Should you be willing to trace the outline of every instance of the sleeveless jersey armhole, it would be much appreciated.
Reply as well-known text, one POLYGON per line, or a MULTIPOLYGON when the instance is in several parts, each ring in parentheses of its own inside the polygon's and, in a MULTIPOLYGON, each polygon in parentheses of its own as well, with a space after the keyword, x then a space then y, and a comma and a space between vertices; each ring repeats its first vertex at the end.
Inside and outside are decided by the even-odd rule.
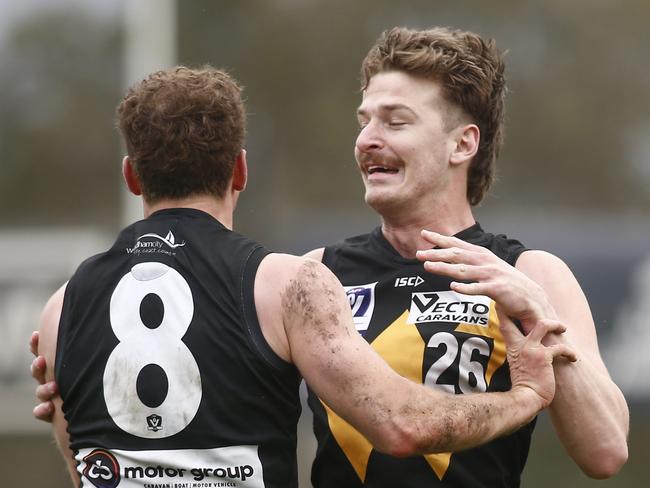
POLYGON ((519 245, 514 247, 509 254, 507 259, 505 260, 512 266, 516 266, 516 264, 518 260, 521 255, 522 254, 530 249, 520 244, 519 245))
POLYGON ((337 256, 337 246, 328 246, 324 248, 322 257, 321 258, 321 262, 330 269, 334 269, 336 264, 337 256))
POLYGON ((254 294, 254 286, 256 273, 263 258, 271 252, 261 246, 254 247, 245 260, 242 269, 240 277, 240 286, 241 310, 244 321, 244 326, 253 345, 258 354, 271 366, 277 370, 284 371, 295 370, 295 366, 277 355, 265 339, 260 326, 255 305, 254 294))
POLYGON ((61 373, 65 359, 65 346, 67 338, 69 320, 69 316, 71 313, 70 309, 72 301, 70 296, 73 292, 74 284, 74 275, 69 281, 64 292, 64 297, 62 305, 62 309, 58 324, 57 337, 55 356, 54 375, 55 380, 60 391, 64 390, 65 386, 61 381, 62 378, 61 373))

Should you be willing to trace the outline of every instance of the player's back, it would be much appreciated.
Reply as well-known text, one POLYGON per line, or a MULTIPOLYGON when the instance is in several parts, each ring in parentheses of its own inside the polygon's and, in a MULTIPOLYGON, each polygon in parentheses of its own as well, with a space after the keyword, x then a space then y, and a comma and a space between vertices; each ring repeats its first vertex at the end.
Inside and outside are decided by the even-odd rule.
POLYGON ((227 229, 210 215, 194 209, 166 209, 124 229, 111 249, 84 262, 66 288, 57 346, 55 371, 73 449, 83 486, 111 487, 148 486, 183 486, 297 487, 295 452, 296 424, 300 410, 298 396, 299 374, 293 366, 279 358, 266 343, 260 329, 254 305, 253 286, 258 265, 268 251, 256 243, 227 229))

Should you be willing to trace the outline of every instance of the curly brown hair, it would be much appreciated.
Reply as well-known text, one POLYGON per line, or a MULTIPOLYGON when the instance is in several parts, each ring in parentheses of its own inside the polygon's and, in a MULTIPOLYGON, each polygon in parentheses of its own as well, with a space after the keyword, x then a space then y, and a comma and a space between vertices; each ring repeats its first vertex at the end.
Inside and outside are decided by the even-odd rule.
POLYGON ((196 194, 208 194, 223 198, 231 178, 236 159, 243 146, 245 134, 245 112, 241 96, 241 89, 235 80, 224 71, 207 66, 196 70, 181 66, 172 69, 155 72, 129 89, 117 109, 117 125, 124 138, 129 156, 140 182, 144 199, 150 203, 165 199, 177 199, 196 194))
POLYGON ((475 33, 440 27, 424 30, 414 30, 402 27, 396 27, 382 33, 363 61, 361 71, 361 86, 364 91, 372 77, 380 72, 399 71, 439 82, 446 101, 462 109, 479 128, 481 136, 478 151, 468 171, 467 198, 472 206, 480 203, 494 179, 496 159, 503 143, 506 87, 503 56, 497 49, 493 39, 483 39, 475 33))

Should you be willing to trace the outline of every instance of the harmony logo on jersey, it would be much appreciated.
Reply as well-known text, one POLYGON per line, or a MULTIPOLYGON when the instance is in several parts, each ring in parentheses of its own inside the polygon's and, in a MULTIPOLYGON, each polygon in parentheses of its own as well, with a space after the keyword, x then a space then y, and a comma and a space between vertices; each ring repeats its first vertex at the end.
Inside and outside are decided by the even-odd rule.
POLYGON ((475 324, 488 327, 491 298, 484 296, 474 296, 461 294, 453 291, 435 292, 413 293, 407 323, 413 324, 424 323, 440 323, 445 322, 475 324))
POLYGON ((162 429, 162 417, 156 414, 152 414, 146 417, 147 426, 147 429, 156 432, 162 429))
POLYGON ((168 250, 162 246, 166 246, 173 250, 186 245, 185 241, 177 243, 174 235, 170 230, 165 237, 159 235, 154 233, 147 233, 137 238, 135 245, 131 248, 126 248, 127 253, 132 254, 159 252, 172 255, 175 254, 168 250))
POLYGON ((120 467, 118 462, 115 457, 108 451, 100 449, 96 449, 82 459, 86 464, 82 474, 97 488, 116 488, 120 482, 120 467))
POLYGON ((353 321, 357 330, 361 332, 367 330, 371 320, 374 309, 375 301, 375 287, 377 282, 369 284, 350 286, 344 286, 352 311, 353 317, 353 321))
POLYGON ((400 277, 396 278, 394 283, 394 287, 405 287, 407 286, 416 287, 424 282, 424 279, 420 276, 412 276, 410 277, 400 277))

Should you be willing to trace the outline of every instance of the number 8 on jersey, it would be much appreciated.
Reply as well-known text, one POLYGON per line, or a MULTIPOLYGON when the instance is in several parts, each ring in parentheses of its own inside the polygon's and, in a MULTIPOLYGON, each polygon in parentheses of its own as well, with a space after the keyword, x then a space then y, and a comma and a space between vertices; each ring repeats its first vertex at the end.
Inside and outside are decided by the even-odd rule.
POLYGON ((162 263, 150 262, 135 265, 130 272, 123 276, 115 288, 110 301, 110 324, 119 342, 108 358, 103 378, 104 396, 109 414, 121 429, 135 436, 146 438, 165 438, 182 431, 193 419, 199 407, 202 395, 200 372, 194 356, 181 339, 187 331, 193 318, 194 308, 192 294, 188 283, 177 271, 162 263), (160 404, 156 406, 146 405, 138 394, 138 378, 144 368, 155 364, 166 376, 168 388, 160 404), (159 298, 163 307, 162 321, 152 328, 151 324, 145 325, 139 312, 144 298, 153 294, 159 298))

